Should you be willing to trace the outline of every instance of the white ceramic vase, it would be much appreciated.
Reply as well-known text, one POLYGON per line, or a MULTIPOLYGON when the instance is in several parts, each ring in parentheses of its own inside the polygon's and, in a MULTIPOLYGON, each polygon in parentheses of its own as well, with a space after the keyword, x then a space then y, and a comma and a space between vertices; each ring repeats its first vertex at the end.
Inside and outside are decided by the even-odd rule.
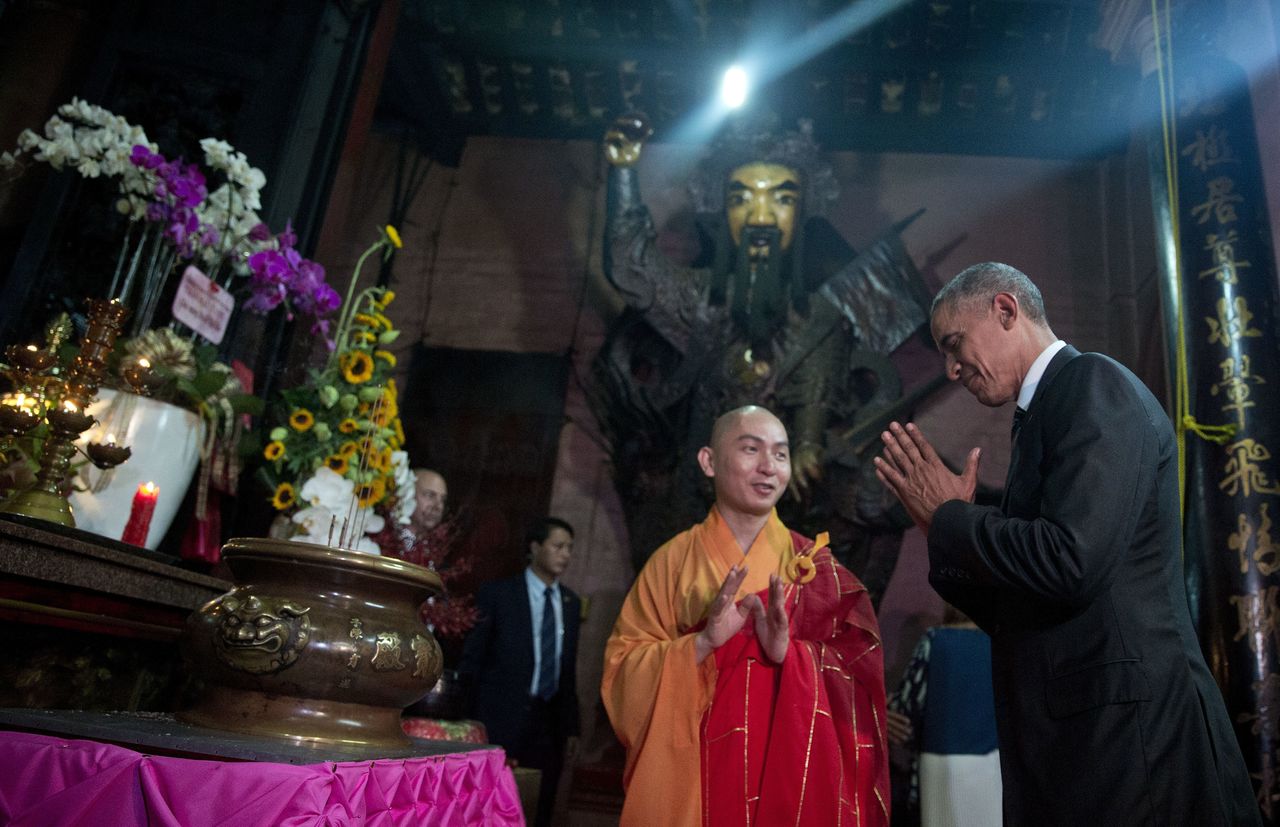
POLYGON ((205 426, 196 413, 172 404, 127 393, 113 412, 110 406, 119 394, 111 389, 101 389, 97 400, 87 411, 99 421, 82 437, 86 441, 102 441, 109 432, 117 443, 130 447, 133 453, 128 461, 106 473, 86 463, 78 475, 77 486, 86 490, 71 493, 70 502, 77 527, 115 540, 121 540, 138 486, 150 481, 160 488, 145 544, 146 548, 154 550, 163 538, 181 505, 198 464, 205 426), (133 411, 127 418, 120 415, 131 405, 133 411), (98 486, 104 475, 108 475, 105 486, 98 486))

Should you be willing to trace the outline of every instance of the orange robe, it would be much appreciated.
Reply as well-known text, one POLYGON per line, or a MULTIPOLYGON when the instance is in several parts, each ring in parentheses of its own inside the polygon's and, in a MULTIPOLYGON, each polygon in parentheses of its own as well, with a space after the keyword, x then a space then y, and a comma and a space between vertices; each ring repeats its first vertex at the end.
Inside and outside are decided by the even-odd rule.
POLYGON ((888 825, 888 764, 885 730, 883 664, 878 630, 864 586, 824 548, 788 531, 774 513, 745 556, 714 506, 706 521, 670 540, 651 557, 630 591, 607 644, 602 698, 615 730, 627 751, 622 825, 814 824, 888 825), (782 576, 792 641, 783 664, 772 664, 761 652, 751 623, 698 665, 693 641, 723 580, 734 563, 745 563, 749 571, 735 600, 757 592, 767 604, 769 574, 782 576))

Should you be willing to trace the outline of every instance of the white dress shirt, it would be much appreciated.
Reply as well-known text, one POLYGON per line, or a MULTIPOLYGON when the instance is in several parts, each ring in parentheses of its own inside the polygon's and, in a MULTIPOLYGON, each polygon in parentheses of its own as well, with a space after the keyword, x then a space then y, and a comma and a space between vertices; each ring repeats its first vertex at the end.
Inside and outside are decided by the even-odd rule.
POLYGON ((1017 399, 1017 407, 1025 411, 1031 402, 1037 387, 1047 367, 1054 355, 1066 345, 1065 341, 1058 339, 1046 347, 1033 362, 1022 382, 1017 399))

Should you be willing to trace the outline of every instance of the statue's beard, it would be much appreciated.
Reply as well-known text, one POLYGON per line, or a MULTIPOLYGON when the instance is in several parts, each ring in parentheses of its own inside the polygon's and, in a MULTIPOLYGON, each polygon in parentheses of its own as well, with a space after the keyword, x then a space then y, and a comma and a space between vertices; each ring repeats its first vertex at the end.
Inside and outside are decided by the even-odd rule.
MULTIPOLYGON (((713 267, 711 303, 729 305, 736 325, 756 347, 765 347, 786 315, 789 295, 789 270, 790 256, 782 248, 782 232, 775 227, 743 227, 737 246, 727 243, 719 248, 730 254, 719 253, 713 267)), ((730 241, 726 232, 724 241, 730 241)))
POLYGON ((782 257, 782 234, 779 229, 771 227, 744 227, 741 232, 741 238, 735 258, 739 262, 754 262, 758 264, 765 261, 776 262, 782 257))

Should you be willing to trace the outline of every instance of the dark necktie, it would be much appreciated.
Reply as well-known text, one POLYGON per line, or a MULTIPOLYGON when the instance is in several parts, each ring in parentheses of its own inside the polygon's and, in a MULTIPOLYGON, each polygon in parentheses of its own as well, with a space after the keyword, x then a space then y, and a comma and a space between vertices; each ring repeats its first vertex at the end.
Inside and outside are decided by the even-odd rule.
POLYGON ((544 603, 540 631, 540 662, 536 696, 548 701, 555 694, 557 680, 555 659, 556 647, 556 624, 552 588, 547 586, 544 593, 544 603))
POLYGON ((1011 441, 1016 442, 1017 437, 1026 415, 1026 411, 1020 407, 1015 407, 1015 411, 1012 423, 1011 436, 1011 441))

